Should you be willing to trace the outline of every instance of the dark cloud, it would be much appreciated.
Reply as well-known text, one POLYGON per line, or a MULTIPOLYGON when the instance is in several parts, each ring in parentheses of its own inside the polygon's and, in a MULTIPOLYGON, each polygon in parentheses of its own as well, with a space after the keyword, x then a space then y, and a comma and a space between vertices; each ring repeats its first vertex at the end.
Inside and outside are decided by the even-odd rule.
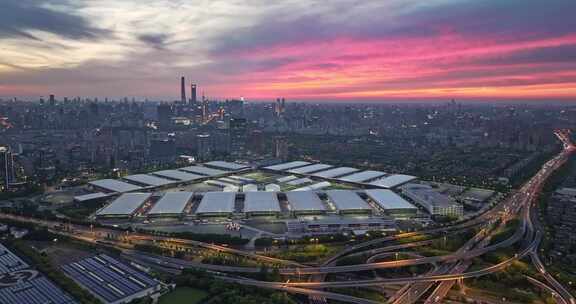
POLYGON ((576 62, 576 45, 562 45, 560 46, 537 48, 521 50, 516 52, 502 54, 498 56, 480 59, 472 61, 471 63, 482 65, 514 64, 536 64, 559 63, 572 63, 576 62))
POLYGON ((159 49, 163 49, 166 45, 167 40, 171 37, 167 34, 163 33, 158 33, 160 34, 143 34, 138 36, 138 39, 142 42, 154 48, 159 49))
POLYGON ((324 10, 305 12, 264 15, 254 26, 236 29, 215 37, 212 51, 216 54, 250 50, 278 45, 324 41, 342 37, 362 39, 389 39, 431 37, 449 31, 476 38, 489 37, 503 41, 527 40, 573 33, 576 26, 574 15, 576 11, 576 0, 506 0, 485 0, 487 1, 450 2, 439 5, 430 4, 413 9, 407 9, 393 18, 393 22, 386 18, 389 8, 384 5, 375 7, 369 1, 333 8, 338 11, 324 10))
POLYGON ((39 39, 28 32, 31 30, 35 30, 47 32, 73 39, 96 39, 104 35, 108 34, 108 31, 92 27, 86 19, 76 15, 46 8, 42 6, 43 3, 68 5, 68 2, 63 0, 46 1, 38 0, 2 0, 0 3, 0 39, 5 38, 18 38, 39 39))

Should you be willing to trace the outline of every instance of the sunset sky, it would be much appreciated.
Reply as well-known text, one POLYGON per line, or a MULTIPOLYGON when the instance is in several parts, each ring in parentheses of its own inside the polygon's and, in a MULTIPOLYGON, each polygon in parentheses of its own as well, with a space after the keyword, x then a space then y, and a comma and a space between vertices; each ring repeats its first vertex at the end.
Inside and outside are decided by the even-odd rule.
POLYGON ((58 96, 134 96, 155 99, 179 99, 179 77, 183 75, 197 83, 208 96, 223 98, 271 99, 281 95, 290 100, 366 100, 455 99, 486 100, 524 99, 576 100, 576 0, 317 0, 231 0, 227 1, 159 0, 0 0, 0 97, 18 96, 32 98, 54 94, 58 96))

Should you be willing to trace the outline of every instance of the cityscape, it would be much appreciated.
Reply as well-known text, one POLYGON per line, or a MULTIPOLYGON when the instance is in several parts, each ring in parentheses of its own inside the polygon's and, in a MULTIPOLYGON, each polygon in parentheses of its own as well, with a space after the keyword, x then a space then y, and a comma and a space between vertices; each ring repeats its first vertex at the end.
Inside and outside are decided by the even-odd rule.
POLYGON ((436 303, 461 304, 576 304, 576 87, 574 53, 576 47, 575 2, 523 0, 474 2, 449 0, 415 1, 230 1, 153 0, 146 4, 136 1, 7 0, 0 4, 0 277, 0 304, 245 304, 436 303))

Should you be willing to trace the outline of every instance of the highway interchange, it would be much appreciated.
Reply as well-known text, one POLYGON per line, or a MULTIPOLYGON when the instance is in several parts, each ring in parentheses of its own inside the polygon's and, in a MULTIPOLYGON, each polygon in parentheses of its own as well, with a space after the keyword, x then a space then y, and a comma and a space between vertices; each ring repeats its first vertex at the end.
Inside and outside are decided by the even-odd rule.
POLYGON ((353 303, 378 303, 373 301, 324 290, 322 288, 337 288, 382 286, 388 284, 404 284, 389 301, 389 303, 416 303, 427 291, 432 290, 424 302, 428 304, 439 303, 458 280, 483 276, 503 270, 515 261, 528 257, 542 276, 545 282, 532 278, 527 278, 530 282, 550 292, 558 303, 567 304, 576 304, 574 296, 547 271, 538 254, 540 244, 543 234, 543 229, 536 216, 537 198, 545 182, 551 174, 564 164, 576 149, 564 131, 557 131, 556 135, 563 142, 563 150, 549 161, 527 182, 507 199, 478 217, 456 225, 412 233, 405 233, 372 240, 345 248, 318 267, 314 267, 290 261, 268 257, 251 252, 202 242, 136 233, 123 233, 112 229, 88 227, 79 225, 67 225, 66 229, 55 229, 60 223, 5 214, 0 215, 2 217, 49 227, 53 232, 63 234, 86 241, 113 246, 122 250, 124 256, 145 265, 150 265, 174 272, 186 268, 202 268, 210 271, 220 279, 235 283, 279 290, 291 293, 309 295, 311 303, 322 303, 329 299, 353 303), (125 243, 148 242, 160 242, 172 243, 175 247, 192 246, 237 255, 274 265, 278 265, 280 274, 287 276, 311 276, 308 281, 267 282, 244 278, 230 273, 253 273, 261 271, 259 267, 243 267, 212 265, 138 252, 126 247, 125 243), (478 227, 479 232, 458 250, 452 254, 441 256, 421 257, 391 261, 366 263, 355 265, 337 266, 336 261, 349 255, 364 254, 374 256, 387 252, 397 252, 402 249, 420 246, 430 241, 421 241, 403 244, 381 245, 411 236, 424 234, 433 236, 442 233, 451 233, 471 228, 478 227), (440 265, 428 273, 414 277, 378 278, 367 280, 325 281, 327 274, 344 273, 352 273, 370 270, 404 267, 424 264, 440 265), (512 257, 496 265, 473 271, 467 271, 473 258, 495 250, 508 247, 519 242, 526 245, 512 257), (490 245, 490 240, 498 226, 513 218, 518 218, 522 221, 519 227, 511 237, 498 243, 490 245))

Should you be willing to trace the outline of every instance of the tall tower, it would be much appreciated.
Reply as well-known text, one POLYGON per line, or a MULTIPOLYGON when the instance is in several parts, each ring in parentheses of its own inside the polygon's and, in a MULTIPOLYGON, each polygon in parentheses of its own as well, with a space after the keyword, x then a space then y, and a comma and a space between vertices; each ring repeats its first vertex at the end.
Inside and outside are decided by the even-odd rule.
POLYGON ((246 151, 247 133, 247 123, 246 119, 242 118, 231 118, 229 122, 229 127, 230 149, 230 155, 234 158, 239 159, 245 156, 246 151))
POLYGON ((191 84, 191 91, 190 102, 193 106, 194 105, 197 103, 197 88, 196 84, 191 84))
POLYGON ((9 147, 5 146, 0 146, 0 192, 9 190, 10 184, 14 182, 15 175, 14 168, 13 156, 11 151, 10 151, 9 147))
POLYGON ((181 102, 185 104, 187 100, 186 97, 185 81, 185 77, 181 77, 181 102))

